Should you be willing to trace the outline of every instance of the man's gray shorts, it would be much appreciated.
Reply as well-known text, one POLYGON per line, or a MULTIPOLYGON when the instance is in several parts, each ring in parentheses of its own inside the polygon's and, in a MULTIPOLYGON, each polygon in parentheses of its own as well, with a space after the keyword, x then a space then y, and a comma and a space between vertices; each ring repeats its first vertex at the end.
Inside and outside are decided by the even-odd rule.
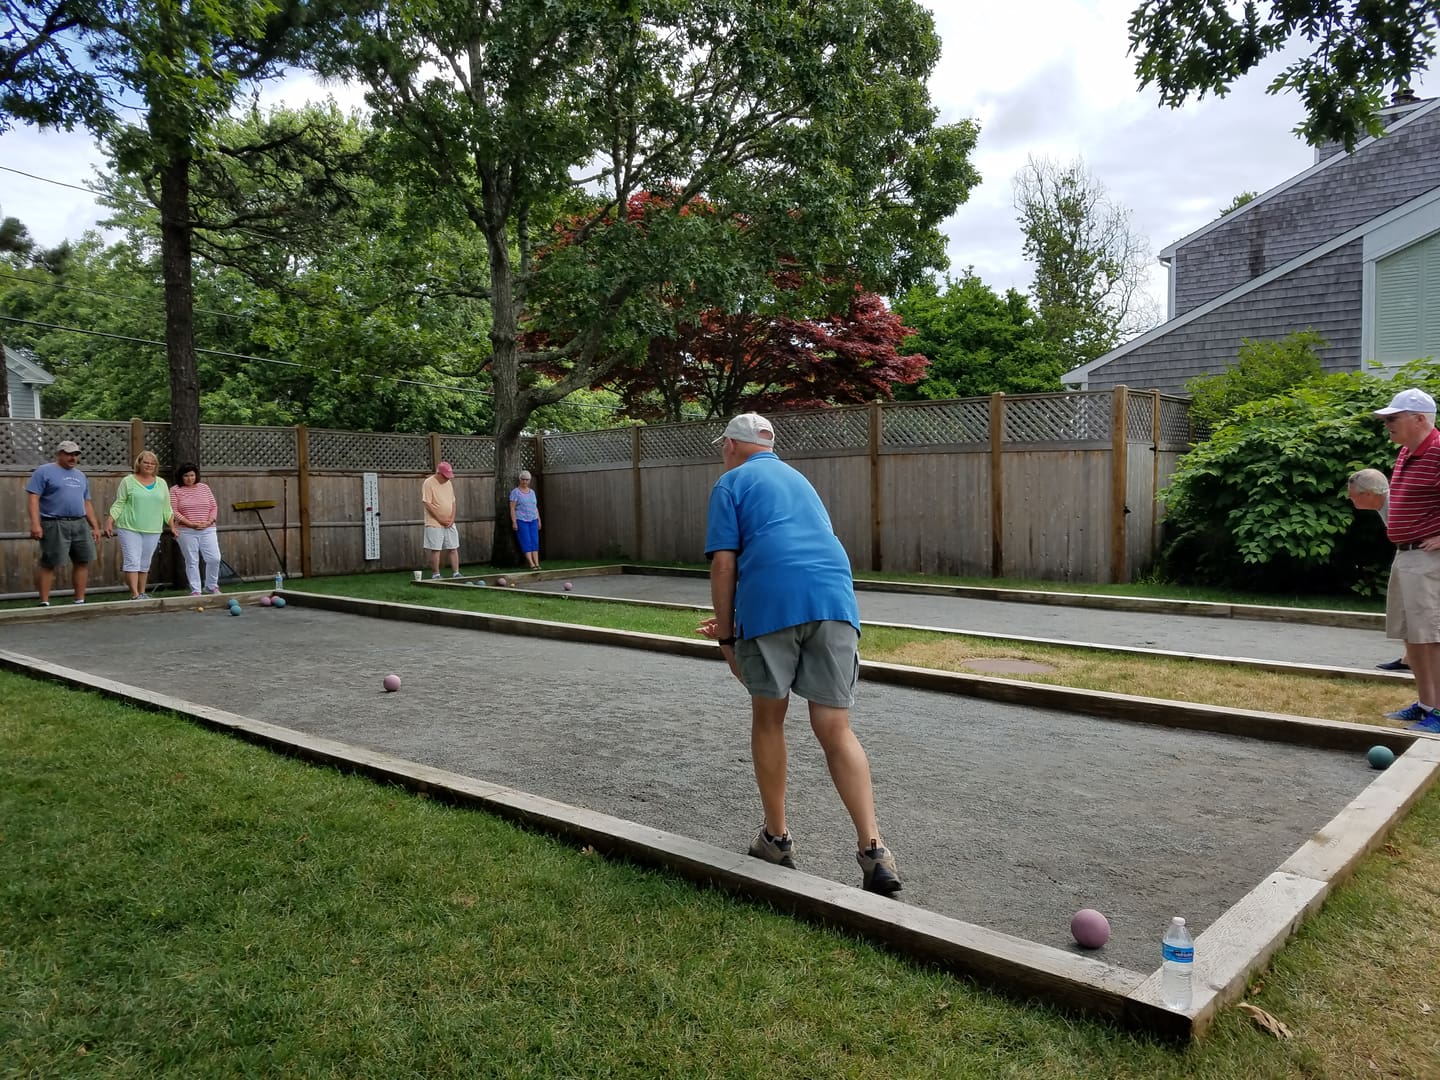
POLYGON ((47 569, 62 567, 69 563, 86 564, 93 561, 95 556, 93 537, 89 523, 85 518, 46 518, 41 520, 42 536, 40 543, 40 564, 47 569))
POLYGON ((838 621, 812 621, 757 637, 737 640, 735 647, 736 659, 744 685, 753 697, 784 699, 792 690, 811 702, 825 706, 848 709, 853 705, 855 688, 858 678, 858 633, 850 623, 838 621))

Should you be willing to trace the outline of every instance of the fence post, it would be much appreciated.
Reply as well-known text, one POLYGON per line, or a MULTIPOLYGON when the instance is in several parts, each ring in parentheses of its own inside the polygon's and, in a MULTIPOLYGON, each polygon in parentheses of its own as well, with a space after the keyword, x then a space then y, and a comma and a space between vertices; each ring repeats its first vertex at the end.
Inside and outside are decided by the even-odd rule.
POLYGON ((882 485, 880 448, 883 436, 883 415, 880 403, 877 399, 869 404, 868 447, 870 462, 870 506, 871 510, 870 547, 870 568, 872 572, 879 572, 883 566, 882 538, 883 528, 881 500, 882 485))
POLYGON ((635 539, 635 561, 643 561, 644 557, 643 541, 644 519, 644 505, 642 485, 642 472, 640 468, 641 456, 641 429, 639 425, 631 427, 632 453, 632 511, 635 539))
POLYGON ((432 474, 437 468, 442 459, 441 437, 438 433, 432 432, 429 435, 431 463, 431 470, 432 474))
POLYGON ((308 443, 308 428, 304 425, 297 425, 295 429, 298 467, 297 494, 300 536, 301 570, 302 577, 309 578, 313 576, 312 563, 311 513, 310 500, 310 461, 308 443))
POLYGON ((140 417, 132 417, 130 423, 131 427, 130 434, 129 462, 127 464, 133 467, 133 462, 145 450, 145 423, 140 417))
POLYGON ((1125 583, 1128 579, 1126 529, 1126 516, 1129 510, 1126 504, 1128 477, 1128 443, 1127 420, 1128 388, 1122 384, 1112 390, 1111 433, 1111 577, 1112 583, 1125 583))
POLYGON ((991 556, 991 577, 1000 578, 1004 576, 1004 564, 1003 537, 1004 533, 1003 476, 1004 394, 998 391, 990 396, 989 410, 990 456, 991 556))
POLYGON ((1153 414, 1152 419, 1152 490, 1151 513, 1150 555, 1152 564, 1158 559, 1160 514, 1159 510, 1160 452, 1162 393, 1159 389, 1153 389, 1151 393, 1153 414))

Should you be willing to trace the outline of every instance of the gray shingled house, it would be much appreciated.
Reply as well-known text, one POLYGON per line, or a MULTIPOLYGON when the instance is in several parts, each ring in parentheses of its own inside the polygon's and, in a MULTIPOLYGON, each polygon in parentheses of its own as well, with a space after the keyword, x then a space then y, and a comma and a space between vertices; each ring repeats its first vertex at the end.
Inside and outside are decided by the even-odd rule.
POLYGON ((1310 168, 1164 249, 1159 258, 1169 269, 1168 321, 1063 376, 1068 387, 1094 390, 1122 385, 1176 393, 1196 375, 1220 372, 1234 362, 1242 339, 1270 340, 1311 328, 1327 340, 1321 363, 1326 371, 1356 370, 1372 361, 1392 367, 1423 356, 1440 356, 1440 100, 1405 99, 1385 109, 1386 134, 1359 143, 1351 154, 1334 145, 1319 148, 1310 168))
POLYGON ((18 419, 38 419, 42 418, 40 388, 54 383, 54 378, 37 363, 33 353, 26 349, 10 348, 0 345, 0 351, 3 355, 6 380, 5 390, 8 396, 9 416, 18 419))

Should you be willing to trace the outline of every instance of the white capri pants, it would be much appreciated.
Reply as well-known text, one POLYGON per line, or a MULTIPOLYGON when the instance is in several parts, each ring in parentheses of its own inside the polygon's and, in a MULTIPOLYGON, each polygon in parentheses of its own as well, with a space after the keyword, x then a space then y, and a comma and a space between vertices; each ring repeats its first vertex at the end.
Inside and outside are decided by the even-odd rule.
POLYGON ((179 531, 179 544, 183 557, 186 576, 192 593, 201 592, 201 582, 199 564, 202 557, 205 563, 204 578, 204 589, 210 592, 217 591, 221 560, 216 527, 212 526, 199 530, 183 527, 179 531))
POLYGON ((122 572, 148 573, 161 534, 140 533, 129 530, 117 528, 117 533, 122 555, 122 572))

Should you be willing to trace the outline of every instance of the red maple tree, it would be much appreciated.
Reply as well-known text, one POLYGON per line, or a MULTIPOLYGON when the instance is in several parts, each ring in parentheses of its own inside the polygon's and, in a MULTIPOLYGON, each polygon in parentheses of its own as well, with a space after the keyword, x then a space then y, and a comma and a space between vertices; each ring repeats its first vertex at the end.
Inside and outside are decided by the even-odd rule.
MULTIPOLYGON (((840 404, 856 404, 893 396, 893 387, 922 380, 930 361, 922 353, 900 354, 899 344, 913 333, 877 294, 857 288, 840 297, 841 308, 817 319, 742 312, 733 315, 712 309, 680 325, 670 337, 652 337, 642 359, 613 373, 603 386, 619 394, 629 415, 639 419, 678 421, 692 414, 697 404, 712 419, 744 411, 774 411, 840 404)), ((632 198, 626 209, 626 220, 635 223, 669 202, 665 195, 646 191, 632 198)), ((779 299, 801 288, 801 282, 781 267, 771 273, 771 283, 779 299)), ((709 203, 696 199, 680 213, 714 213, 709 203)), ((556 246, 566 245, 573 237, 574 225, 558 226, 556 246)), ((534 334, 526 347, 542 347, 543 339, 534 334)))

